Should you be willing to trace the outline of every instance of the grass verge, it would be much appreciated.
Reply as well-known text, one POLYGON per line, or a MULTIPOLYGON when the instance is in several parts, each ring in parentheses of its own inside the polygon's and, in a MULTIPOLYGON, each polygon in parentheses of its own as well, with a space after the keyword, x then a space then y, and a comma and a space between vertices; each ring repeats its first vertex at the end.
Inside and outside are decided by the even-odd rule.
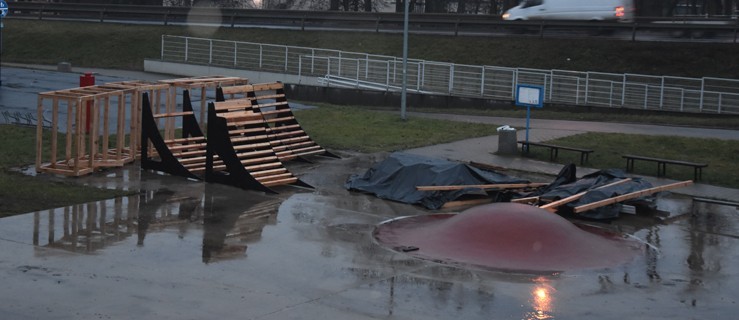
POLYGON ((0 217, 58 207, 111 198, 131 193, 118 190, 111 190, 82 186, 78 184, 52 181, 38 177, 29 176, 10 170, 14 168, 25 166, 35 162, 35 146, 36 128, 10 125, 0 125, 0 172, 0 217))
POLYGON ((299 119, 302 127, 321 145, 327 148, 365 152, 394 151, 454 141, 463 139, 497 134, 495 125, 476 124, 410 117, 406 121, 401 120, 399 113, 394 113, 366 110, 355 107, 332 106, 324 105, 319 108, 296 111, 296 115, 299 119))
MULTIPOLYGON (((739 188, 739 165, 735 158, 739 153, 739 145, 734 141, 711 139, 680 137, 606 133, 586 133, 547 141, 552 144, 590 149, 596 150, 590 156, 588 167, 599 168, 625 168, 626 162, 621 155, 630 154, 694 162, 709 163, 708 167, 703 169, 703 183, 733 188, 739 188)), ((667 165, 667 177, 678 180, 690 180, 694 179, 692 167, 667 165)), ((652 176, 656 176, 657 172, 656 163, 635 161, 634 173, 652 176)), ((579 164, 579 153, 563 151, 559 153, 558 162, 563 164, 570 163, 579 164)), ((536 159, 549 160, 549 149, 532 147, 530 155, 536 159)))

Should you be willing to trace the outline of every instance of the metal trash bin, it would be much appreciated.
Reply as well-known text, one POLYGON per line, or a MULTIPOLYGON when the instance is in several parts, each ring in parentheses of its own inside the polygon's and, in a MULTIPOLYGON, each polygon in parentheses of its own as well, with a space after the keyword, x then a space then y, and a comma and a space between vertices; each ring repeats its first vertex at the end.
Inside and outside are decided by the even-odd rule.
POLYGON ((517 130, 507 125, 505 125, 497 128, 498 136, 498 147, 497 154, 506 155, 514 155, 518 153, 517 142, 517 130))

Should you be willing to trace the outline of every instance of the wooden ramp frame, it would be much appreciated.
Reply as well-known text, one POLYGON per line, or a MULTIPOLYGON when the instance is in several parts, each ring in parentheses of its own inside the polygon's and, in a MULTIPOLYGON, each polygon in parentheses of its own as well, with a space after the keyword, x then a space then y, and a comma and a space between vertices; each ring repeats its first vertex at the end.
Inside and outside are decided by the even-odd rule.
POLYGON ((340 157, 324 149, 308 136, 296 119, 287 101, 284 89, 284 85, 280 82, 256 84, 217 88, 216 100, 225 102, 218 106, 225 109, 241 108, 243 110, 250 110, 261 115, 263 120, 263 125, 266 130, 270 143, 278 157, 282 161, 298 159, 305 160, 303 156, 319 155, 337 158, 340 157), (226 100, 227 95, 231 100, 226 100))
POLYGON ((249 106, 248 102, 230 109, 224 107, 224 101, 223 102, 209 103, 207 135, 208 137, 206 163, 206 181, 225 184, 247 189, 257 190, 272 193, 277 193, 269 187, 290 184, 310 188, 311 186, 301 181, 286 169, 273 150, 261 115, 250 110, 244 110, 249 106), (220 159, 223 164, 218 166, 215 159, 220 159))
MULTIPOLYGON (((248 83, 248 79, 239 77, 234 77, 214 75, 209 76, 178 78, 174 79, 160 80, 159 83, 166 84, 170 87, 169 98, 172 101, 177 101, 178 90, 187 90, 190 94, 191 101, 199 102, 199 115, 198 119, 201 126, 201 130, 205 131, 207 104, 208 100, 207 98, 209 89, 213 89, 222 86, 244 85, 248 83), (193 93, 199 93, 198 98, 194 100, 193 93)), ((176 102, 168 107, 167 112, 174 112, 176 102)), ((164 127, 170 127, 173 123, 167 123, 164 127)), ((215 97, 215 92, 211 92, 215 97)))
MULTIPOLYGON (((155 113, 159 113, 162 110, 166 110, 168 105, 170 105, 169 94, 170 85, 165 84, 161 84, 145 81, 134 80, 128 81, 109 83, 107 85, 119 85, 129 87, 135 90, 134 98, 130 102, 132 110, 131 122, 136 124, 137 130, 133 130, 129 132, 129 139, 136 158, 138 159, 141 154, 141 121, 143 98, 143 93, 148 93, 151 110, 155 113)), ((149 152, 155 152, 152 146, 149 152)))
POLYGON ((49 139, 45 139, 43 132, 43 121, 37 122, 36 155, 36 171, 71 176, 79 176, 91 173, 100 168, 122 166, 135 160, 136 142, 126 138, 129 132, 139 132, 138 122, 129 120, 138 117, 130 102, 134 100, 135 90, 132 86, 113 84, 101 85, 38 93, 37 119, 44 119, 44 113, 51 113, 51 133, 49 139), (113 123, 109 120, 114 117, 118 120, 113 123), (126 122, 127 117, 129 121, 128 128, 126 122))
POLYGON ((142 93, 141 158, 141 169, 153 170, 194 179, 201 179, 195 173, 205 173, 206 140, 195 117, 189 97, 187 89, 183 93, 183 106, 181 112, 153 113, 148 93, 142 93), (174 129, 171 138, 165 138, 159 128, 157 119, 173 119, 178 117, 182 119, 181 137, 174 138, 174 129), (155 152, 149 146, 150 141, 154 148, 155 152))

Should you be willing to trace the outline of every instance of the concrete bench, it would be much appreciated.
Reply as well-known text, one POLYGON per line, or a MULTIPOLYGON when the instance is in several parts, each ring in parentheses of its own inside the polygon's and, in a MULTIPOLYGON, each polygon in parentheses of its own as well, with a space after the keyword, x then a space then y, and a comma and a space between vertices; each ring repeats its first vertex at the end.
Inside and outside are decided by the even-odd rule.
POLYGON ((551 144, 534 142, 518 141, 518 143, 522 145, 522 150, 526 153, 528 153, 531 146, 533 146, 549 148, 550 152, 550 160, 554 162, 557 158, 560 149, 569 151, 580 152, 580 163, 581 165, 588 161, 590 152, 591 153, 595 151, 591 149, 587 149, 571 147, 555 145, 551 144))
POLYGON ((658 158, 635 155, 623 155, 622 157, 626 159, 626 170, 629 172, 633 171, 635 159, 636 160, 654 162, 656 162, 658 171, 657 174, 660 178, 661 177, 666 175, 666 164, 688 166, 694 168, 694 180, 697 181, 701 179, 702 175, 702 169, 708 166, 708 164, 691 162, 679 160, 664 159, 658 158))

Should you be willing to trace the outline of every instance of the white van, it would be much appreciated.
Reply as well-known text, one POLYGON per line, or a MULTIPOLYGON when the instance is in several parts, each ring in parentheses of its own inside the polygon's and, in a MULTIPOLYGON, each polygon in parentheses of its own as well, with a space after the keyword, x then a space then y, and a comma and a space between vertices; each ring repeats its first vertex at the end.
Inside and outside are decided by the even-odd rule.
POLYGON ((519 5, 510 9, 502 15, 503 20, 579 20, 602 21, 629 21, 633 20, 635 11, 633 0, 522 0, 519 5))

